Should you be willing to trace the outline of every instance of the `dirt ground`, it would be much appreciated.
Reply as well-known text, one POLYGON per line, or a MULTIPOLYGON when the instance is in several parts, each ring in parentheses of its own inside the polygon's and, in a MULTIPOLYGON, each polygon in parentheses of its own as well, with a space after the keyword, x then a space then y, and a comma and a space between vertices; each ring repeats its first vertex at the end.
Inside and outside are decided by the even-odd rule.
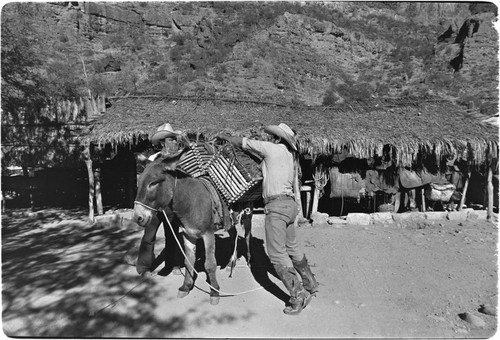
MULTIPOLYGON (((221 290, 226 294, 216 306, 210 305, 205 275, 200 275, 192 292, 181 300, 175 296, 184 276, 163 273, 161 264, 150 277, 138 277, 134 267, 124 262, 124 255, 135 249, 142 231, 134 224, 119 220, 91 225, 85 222, 84 212, 53 210, 27 216, 21 211, 9 211, 2 215, 2 282, 3 330, 6 335, 20 337, 65 337, 204 338, 208 337, 353 338, 379 337, 388 338, 490 338, 497 332, 496 312, 498 275, 497 268, 497 223, 484 220, 462 221, 431 221, 415 223, 360 226, 343 224, 314 226, 306 225, 298 228, 298 237, 320 284, 320 290, 306 309, 299 316, 287 316, 282 311, 288 297, 282 284, 268 269, 269 261, 264 249, 263 215, 254 214, 252 248, 253 262, 250 270, 244 257, 240 257, 232 277, 225 267, 217 272, 221 290)), ((217 257, 223 267, 232 249, 230 238, 223 235, 217 239, 217 257)), ((161 250, 163 230, 157 242, 157 251, 161 250)))

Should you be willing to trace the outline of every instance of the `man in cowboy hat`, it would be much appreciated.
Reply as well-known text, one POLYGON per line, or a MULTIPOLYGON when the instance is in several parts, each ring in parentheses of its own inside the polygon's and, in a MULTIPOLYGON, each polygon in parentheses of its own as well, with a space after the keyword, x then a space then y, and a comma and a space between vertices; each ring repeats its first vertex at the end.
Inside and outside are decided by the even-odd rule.
POLYGON ((284 313, 291 315, 299 314, 310 301, 313 294, 318 291, 318 285, 307 262, 305 255, 299 248, 295 232, 294 222, 298 212, 298 208, 292 188, 295 174, 295 160, 297 149, 296 145, 295 134, 291 128, 285 124, 269 125, 263 130, 271 136, 271 141, 261 141, 238 137, 218 136, 218 137, 244 149, 259 154, 263 159, 261 165, 263 176, 263 197, 265 205, 265 228, 267 253, 278 275, 290 293, 290 305, 284 309, 284 313), (302 283, 298 278, 297 271, 302 279, 302 283))
MULTIPOLYGON (((165 123, 158 127, 157 132, 153 134, 151 141, 153 145, 161 145, 162 147, 161 151, 155 153, 148 157, 149 161, 154 161, 159 158, 163 158, 176 153, 178 151, 180 143, 188 143, 188 141, 184 139, 182 131, 178 130, 174 130, 170 123, 165 123)), ((172 261, 173 266, 172 271, 176 274, 181 274, 179 267, 175 264, 179 263, 182 254, 177 250, 177 246, 174 241, 175 239, 173 234, 172 236, 170 229, 164 226, 165 236, 165 247, 164 252, 175 250, 174 255, 169 259, 167 255, 167 259, 172 261)), ((174 225, 175 232, 177 233, 179 225, 174 225)))
POLYGON ((166 123, 157 128, 157 132, 153 135, 151 140, 153 145, 162 144, 162 150, 148 157, 149 160, 153 161, 160 157, 165 157, 169 155, 173 154, 178 151, 179 142, 181 139, 182 131, 178 130, 174 130, 170 123, 166 123))

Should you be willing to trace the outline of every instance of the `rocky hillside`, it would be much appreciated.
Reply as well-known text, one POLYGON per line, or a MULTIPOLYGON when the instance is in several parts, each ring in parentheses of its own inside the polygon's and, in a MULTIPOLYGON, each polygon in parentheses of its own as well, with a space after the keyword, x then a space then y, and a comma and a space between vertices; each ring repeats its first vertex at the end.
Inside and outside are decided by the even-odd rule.
POLYGON ((323 3, 279 2, 59 2, 55 3, 9 3, 2 8, 2 86, 6 80, 4 76, 14 66, 4 62, 4 51, 23 51, 22 56, 34 59, 36 72, 49 95, 67 97, 103 93, 109 96, 149 94, 235 98, 282 102, 301 105, 334 105, 341 102, 388 96, 434 96, 443 97, 490 115, 497 113, 498 97, 498 35, 493 25, 497 19, 497 7, 491 3, 395 2, 327 2, 323 3))

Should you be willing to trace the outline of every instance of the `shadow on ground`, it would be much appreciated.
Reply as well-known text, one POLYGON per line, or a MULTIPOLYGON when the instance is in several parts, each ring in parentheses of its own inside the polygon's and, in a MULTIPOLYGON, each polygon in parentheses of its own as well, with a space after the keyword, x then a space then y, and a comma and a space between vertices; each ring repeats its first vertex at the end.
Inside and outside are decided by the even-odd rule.
MULTIPOLYGON (((257 282, 265 289, 283 302, 288 303, 290 296, 271 280, 270 276, 278 277, 264 248, 264 240, 252 236, 250 240, 251 255, 250 264, 250 268, 252 275, 257 282)), ((162 276, 168 276, 174 269, 174 267, 185 268, 183 255, 178 246, 170 231, 165 230, 166 239, 165 240, 165 246, 153 262, 152 271, 162 268, 157 273, 162 276)), ((229 262, 234 251, 234 234, 230 233, 229 237, 224 237, 216 236, 216 249, 215 253, 217 264, 222 269, 226 268, 230 266, 229 262)), ((201 239, 197 243, 196 256, 197 260, 195 266, 196 271, 201 272, 205 270, 203 265, 205 260, 204 245, 201 239)), ((237 258, 245 258, 248 265, 247 247, 245 237, 238 237, 237 252, 237 258)), ((176 235, 179 239, 179 241, 182 245, 182 236, 176 235)), ((201 280, 198 276, 197 280, 201 280)))
MULTIPOLYGON (((139 229, 134 223, 123 227, 119 220, 90 224, 85 221, 85 216, 71 216, 56 213, 48 216, 21 217, 11 214, 2 214, 2 271, 3 321, 4 333, 9 336, 46 337, 167 337, 186 328, 186 317, 182 314, 160 319, 155 314, 157 295, 165 294, 167 289, 177 290, 178 287, 159 287, 154 280, 138 276, 134 268, 124 263, 124 254, 137 244, 140 237, 139 229), (118 299, 128 292, 126 298, 116 303, 118 299)), ((197 312, 195 307, 188 312, 197 312)))

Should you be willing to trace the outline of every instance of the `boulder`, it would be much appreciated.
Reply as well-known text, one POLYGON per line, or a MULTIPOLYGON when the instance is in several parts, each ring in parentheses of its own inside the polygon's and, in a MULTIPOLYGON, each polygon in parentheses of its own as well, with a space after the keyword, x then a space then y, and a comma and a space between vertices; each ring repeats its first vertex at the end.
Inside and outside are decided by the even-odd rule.
POLYGON ((428 211, 430 212, 425 212, 426 219, 429 220, 446 220, 447 218, 448 212, 446 211, 428 211))
POLYGON ((478 310, 481 313, 493 316, 497 315, 496 314, 496 308, 488 304, 482 304, 478 310))
POLYGON ((408 212, 410 213, 393 214, 393 217, 394 221, 399 223, 404 222, 419 222, 424 221, 426 220, 426 216, 424 212, 408 212))
POLYGON ((310 218, 311 218, 313 222, 312 225, 314 227, 323 224, 327 224, 328 222, 329 215, 325 213, 316 212, 312 214, 310 218))
POLYGON ((390 212, 379 212, 377 213, 372 213, 371 216, 371 220, 373 224, 383 224, 392 223, 394 222, 393 218, 393 214, 390 212))
POLYGON ((486 219, 487 217, 487 211, 485 210, 470 210, 468 213, 468 214, 467 218, 471 220, 482 219, 486 219))
POLYGON ((450 61, 458 57, 462 51, 462 48, 460 44, 456 43, 449 43, 451 44, 443 43, 439 43, 435 45, 435 53, 437 57, 441 59, 446 61, 450 61))
POLYGON ((371 217, 369 214, 359 213, 349 213, 347 216, 346 220, 348 224, 365 225, 369 225, 371 221, 371 217))
POLYGON ((327 223, 332 225, 333 224, 345 224, 347 223, 346 219, 341 217, 332 216, 327 219, 327 223))
POLYGON ((448 220, 452 220, 455 221, 457 220, 462 221, 467 219, 468 215, 468 211, 467 211, 461 210, 463 211, 452 211, 448 212, 448 220))
POLYGON ((466 312, 458 315, 463 320, 467 322, 476 327, 480 327, 481 328, 486 326, 486 324, 484 320, 479 317, 472 314, 468 312, 466 312))

